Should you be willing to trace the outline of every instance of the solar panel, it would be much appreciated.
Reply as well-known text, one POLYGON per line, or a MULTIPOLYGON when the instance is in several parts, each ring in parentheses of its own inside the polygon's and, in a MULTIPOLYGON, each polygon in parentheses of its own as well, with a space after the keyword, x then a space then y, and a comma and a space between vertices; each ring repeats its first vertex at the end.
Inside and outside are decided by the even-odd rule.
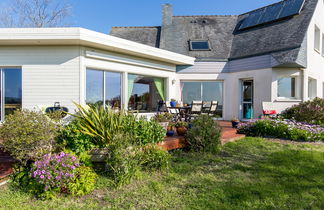
POLYGON ((282 5, 281 3, 279 4, 275 4, 266 8, 266 10, 264 14, 260 20, 259 22, 260 24, 265 23, 266 23, 276 20, 279 16, 280 13, 282 9, 282 5))
POLYGON ((243 20, 239 28, 239 30, 241 30, 253 27, 259 25, 268 23, 288 17, 298 14, 299 14, 304 4, 305 0, 285 0, 283 1, 269 6, 252 12, 243 20))
POLYGON ((285 2, 284 0, 283 8, 281 13, 279 17, 280 18, 288 17, 294 15, 299 14, 300 10, 304 3, 304 0, 286 0, 285 2))
POLYGON ((242 29, 250 27, 258 24, 262 15, 263 15, 265 9, 260 9, 250 13, 249 16, 245 19, 244 20, 239 29, 242 29))

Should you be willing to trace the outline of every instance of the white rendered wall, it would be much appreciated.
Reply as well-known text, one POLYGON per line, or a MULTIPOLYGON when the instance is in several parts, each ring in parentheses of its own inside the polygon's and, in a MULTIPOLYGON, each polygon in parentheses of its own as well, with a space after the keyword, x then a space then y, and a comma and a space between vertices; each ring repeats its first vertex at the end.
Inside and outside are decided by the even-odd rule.
POLYGON ((33 47, 22 46, 18 47, 0 47, 0 67, 20 67, 22 70, 22 107, 29 109, 36 109, 40 106, 47 105, 52 105, 56 102, 60 102, 62 106, 67 106, 70 110, 74 108, 72 101, 78 102, 80 101, 79 94, 80 89, 79 76, 80 69, 79 60, 80 62, 79 56, 80 52, 78 47, 67 46, 65 47, 44 46, 40 47, 33 47))
POLYGON ((323 94, 324 72, 324 55, 321 55, 323 51, 323 43, 322 37, 324 34, 324 0, 319 0, 318 4, 313 17, 309 26, 309 28, 307 34, 307 68, 305 71, 304 83, 305 93, 306 93, 303 99, 308 101, 308 77, 311 77, 317 80, 317 96, 319 97, 323 97, 324 93, 323 94), (321 34, 320 45, 321 49, 320 52, 315 51, 314 48, 314 35, 315 25, 316 25, 320 28, 321 34))

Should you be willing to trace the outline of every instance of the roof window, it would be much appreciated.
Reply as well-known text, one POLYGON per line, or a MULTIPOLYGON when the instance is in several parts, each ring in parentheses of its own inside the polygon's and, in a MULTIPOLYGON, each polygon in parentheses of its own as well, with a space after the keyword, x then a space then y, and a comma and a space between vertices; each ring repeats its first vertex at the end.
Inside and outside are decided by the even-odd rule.
POLYGON ((210 50, 210 48, 209 41, 207 40, 190 40, 189 43, 191 52, 192 51, 203 51, 210 50))

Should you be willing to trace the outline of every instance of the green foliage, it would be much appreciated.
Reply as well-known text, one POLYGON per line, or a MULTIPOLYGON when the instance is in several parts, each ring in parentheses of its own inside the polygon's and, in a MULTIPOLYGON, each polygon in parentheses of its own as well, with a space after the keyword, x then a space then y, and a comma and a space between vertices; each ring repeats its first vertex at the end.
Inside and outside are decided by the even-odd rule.
MULTIPOLYGON (((103 107, 104 106, 91 106, 87 109, 81 106, 76 104, 79 110, 79 113, 75 115, 78 122, 76 127, 82 134, 92 138, 93 140, 92 142, 97 146, 104 147, 110 144, 113 138, 119 133, 125 133, 131 137, 139 145, 144 145, 150 143, 155 143, 163 141, 165 133, 164 128, 154 121, 149 121, 144 118, 137 119, 137 116, 125 113, 126 112, 116 112, 103 107)), ((82 137, 81 139, 77 141, 83 141, 82 137)), ((71 149, 76 146, 70 146, 71 149)))
POLYGON ((110 143, 113 137, 122 129, 123 125, 123 118, 124 114, 121 112, 115 112, 109 109, 102 106, 89 105, 89 108, 82 107, 81 105, 75 103, 78 110, 78 114, 74 115, 79 121, 80 132, 86 135, 93 137, 95 144, 102 147, 110 143))
POLYGON ((164 141, 165 131, 162 126, 160 126, 157 122, 153 121, 149 121, 144 118, 137 119, 137 117, 132 115, 126 115, 125 118, 124 123, 123 132, 128 134, 132 139, 134 139, 136 144, 139 145, 145 145, 149 143, 156 143, 164 141))
POLYGON ((80 166, 82 167, 77 168, 75 174, 75 181, 68 184, 68 189, 70 193, 74 196, 82 196, 90 193, 94 188, 96 182, 97 176, 95 172, 94 172, 92 168, 84 166, 80 166))
POLYGON ((112 140, 112 142, 108 145, 109 153, 106 161, 108 170, 107 171, 108 176, 112 179, 117 187, 119 187, 130 182, 130 180, 136 176, 140 169, 140 162, 137 157, 138 151, 138 147, 132 146, 132 141, 129 136, 121 134, 117 134, 112 140))
POLYGON ((60 132, 56 139, 57 142, 60 146, 70 150, 78 154, 88 151, 95 147, 95 142, 93 137, 89 135, 85 134, 80 131, 80 123, 78 119, 74 119, 74 120, 60 130, 60 132))
POLYGON ((26 110, 16 110, 12 115, 6 116, 6 120, 0 128, 0 138, 4 141, 3 143, 4 149, 21 162, 25 164, 27 160, 34 160, 41 157, 45 154, 52 152, 54 148, 54 139, 59 129, 58 125, 50 120, 49 120, 47 116, 39 112, 32 111, 26 110))
POLYGON ((324 123, 324 99, 319 98, 315 98, 315 99, 309 101, 303 102, 290 108, 289 108, 283 112, 282 116, 286 119, 293 119, 300 122, 305 122, 315 124, 323 125, 324 123))
POLYGON ((155 144, 150 144, 145 146, 144 146, 138 155, 138 159, 140 160, 142 168, 145 170, 150 170, 155 169, 159 170, 168 169, 171 158, 171 156, 168 152, 164 151, 158 146, 155 144))
POLYGON ((215 152, 219 150, 220 146, 220 137, 221 129, 218 124, 214 121, 212 117, 205 115, 201 115, 192 121, 192 128, 188 130, 186 137, 190 149, 196 151, 204 151, 215 152))
POLYGON ((173 115, 171 113, 165 112, 161 112, 163 113, 157 113, 153 118, 154 121, 159 122, 169 122, 173 119, 173 115))
POLYGON ((313 125, 304 123, 300 123, 292 120, 258 120, 254 121, 245 123, 241 123, 238 128, 238 133, 244 134, 248 136, 261 137, 267 137, 280 138, 292 140, 297 141, 297 140, 308 141, 324 141, 324 128, 318 125, 313 125))
POLYGON ((188 123, 184 121, 178 121, 177 123, 176 121, 175 127, 180 128, 178 127, 183 127, 187 128, 188 127, 188 123))

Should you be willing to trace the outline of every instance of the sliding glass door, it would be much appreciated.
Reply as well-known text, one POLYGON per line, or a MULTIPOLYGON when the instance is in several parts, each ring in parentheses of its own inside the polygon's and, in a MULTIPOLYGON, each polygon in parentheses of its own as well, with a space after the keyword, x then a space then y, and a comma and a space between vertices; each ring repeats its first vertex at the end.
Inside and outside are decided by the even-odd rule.
POLYGON ((183 81, 182 83, 181 81, 181 86, 182 100, 184 104, 188 104, 189 105, 194 101, 205 101, 203 102, 218 101, 217 114, 220 118, 222 117, 223 103, 223 82, 219 81, 183 81))
POLYGON ((121 109, 121 73, 98 70, 87 69, 86 74, 86 103, 89 104, 102 105, 104 104, 114 109, 121 109))
POLYGON ((1 68, 0 71, 0 96, 1 94, 0 100, 0 104, 1 110, 0 108, 1 115, 0 113, 1 121, 3 121, 4 120, 6 115, 12 114, 15 110, 23 108, 22 107, 22 74, 21 69, 15 68, 1 68))

